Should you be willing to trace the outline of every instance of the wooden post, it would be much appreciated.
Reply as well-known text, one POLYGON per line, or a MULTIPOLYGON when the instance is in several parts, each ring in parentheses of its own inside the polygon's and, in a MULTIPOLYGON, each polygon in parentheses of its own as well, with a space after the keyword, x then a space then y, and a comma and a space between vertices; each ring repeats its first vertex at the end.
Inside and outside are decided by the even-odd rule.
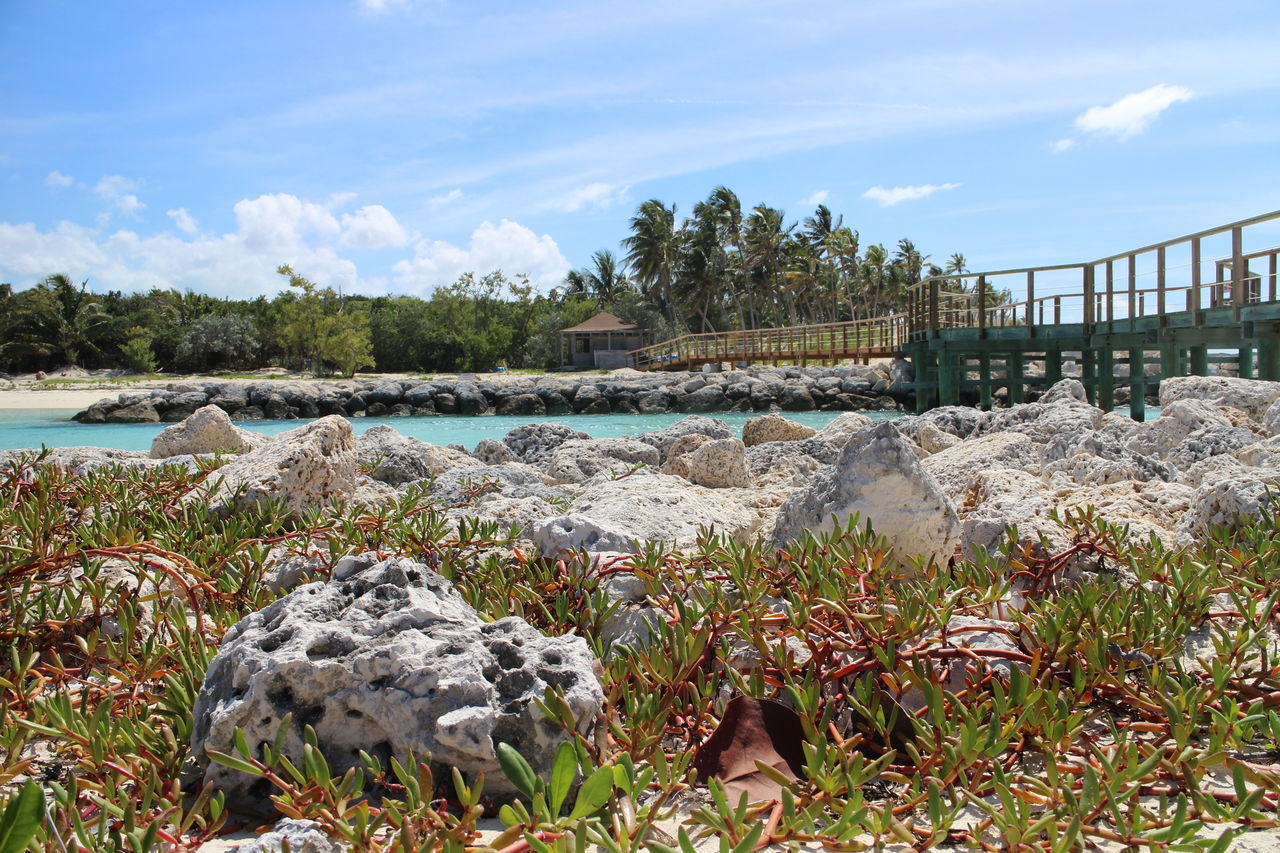
POLYGON ((1095 269, 1091 264, 1083 269, 1084 301, 1084 311, 1083 320, 1086 335, 1091 333, 1096 321, 1095 311, 1096 307, 1094 279, 1095 269))
POLYGON ((1097 389, 1096 356, 1094 349, 1086 347, 1081 351, 1081 373, 1082 383, 1085 387, 1087 401, 1092 405, 1097 405, 1097 389))
POLYGON ((1166 283, 1166 250, 1163 246, 1157 249, 1157 313, 1159 317, 1163 318, 1166 313, 1166 295, 1165 291, 1166 283))
POLYGON ((1160 355, 1161 377, 1163 379, 1176 377, 1181 375, 1181 361, 1179 349, 1172 341, 1162 341, 1160 345, 1160 355))
POLYGON ((1014 350, 1007 355, 1006 362, 1006 380, 1008 395, 1008 400, 1011 405, 1015 405, 1023 403, 1025 399, 1024 388, 1024 362, 1022 350, 1014 350))
POLYGON ((1062 370, 1062 353, 1060 348, 1056 343, 1046 348, 1045 357, 1045 381, 1046 387, 1050 387, 1063 379, 1062 370))
POLYGON ((1239 378, 1253 379, 1255 375, 1254 354, 1252 346, 1246 344, 1238 349, 1238 374, 1239 378))
POLYGON ((1035 332, 1034 326, 1035 320, 1035 275, 1034 271, 1028 271, 1026 275, 1026 315, 1025 320, 1029 330, 1029 336, 1034 338, 1035 332))
POLYGON ((931 338, 936 336, 940 327, 939 322, 939 312, 940 284, 935 278, 930 285, 928 313, 929 315, 928 324, 931 338))
POLYGON ((1278 253, 1272 252, 1269 257, 1269 301, 1277 301, 1277 281, 1278 277, 1277 266, 1278 253))
POLYGON ((1238 226, 1231 230, 1232 242, 1232 287, 1233 319, 1239 322, 1241 315, 1241 310, 1245 300, 1245 287, 1246 263, 1243 257, 1242 238, 1242 227, 1238 226))
POLYGON ((1145 421, 1145 368, 1144 359, 1145 355, 1143 349, 1129 349, 1130 396, 1130 413, 1133 420, 1140 422, 1145 421))
POLYGON ((1054 324, 1061 324, 1061 296, 1055 296, 1053 302, 1053 308, 1054 324))
POLYGON ((985 276, 979 276, 978 281, 978 325, 980 338, 985 338, 986 316, 986 280, 985 276))
POLYGON ((1189 348, 1189 372, 1192 375, 1203 376, 1208 376, 1208 351, 1206 346, 1193 346, 1189 348))
POLYGON ((955 381, 954 357, 945 343, 937 352, 939 406, 952 406, 957 404, 958 400, 955 381))
MULTIPOLYGON (((1107 303, 1106 314, 1106 318, 1109 324, 1114 323, 1114 261, 1108 260, 1106 263, 1106 297, 1107 303)), ((1110 327, 1107 331, 1113 331, 1110 327)))
POLYGON ((1280 381, 1280 338, 1272 333, 1258 339, 1258 378, 1270 381, 1280 381))
POLYGON ((992 408, 993 398, 993 383, 991 371, 990 354, 984 350, 979 355, 979 378, 980 384, 979 391, 981 408, 988 411, 992 408))
POLYGON ((1134 321, 1137 308, 1136 279, 1136 255, 1130 254, 1128 258, 1128 327, 1130 332, 1134 331, 1134 321))
POLYGON ((1191 242, 1191 285, 1187 295, 1187 310, 1192 312, 1193 325, 1199 326, 1202 321, 1200 308, 1201 304, 1201 277, 1200 238, 1196 237, 1191 242))
POLYGON ((1115 403, 1114 391, 1115 387, 1114 362, 1114 354, 1110 347, 1104 347, 1098 351, 1098 381, 1097 406, 1105 411, 1110 411, 1114 409, 1115 403))

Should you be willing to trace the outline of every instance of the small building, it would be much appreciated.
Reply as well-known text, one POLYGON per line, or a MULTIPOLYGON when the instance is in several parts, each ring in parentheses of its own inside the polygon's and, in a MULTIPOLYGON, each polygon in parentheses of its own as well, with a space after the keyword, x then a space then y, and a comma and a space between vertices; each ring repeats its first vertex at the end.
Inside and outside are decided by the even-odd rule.
POLYGON ((560 365, 580 368, 616 369, 626 366, 626 355, 630 351, 650 345, 653 341, 653 333, 635 324, 630 324, 609 312, 600 312, 580 324, 560 331, 560 365))

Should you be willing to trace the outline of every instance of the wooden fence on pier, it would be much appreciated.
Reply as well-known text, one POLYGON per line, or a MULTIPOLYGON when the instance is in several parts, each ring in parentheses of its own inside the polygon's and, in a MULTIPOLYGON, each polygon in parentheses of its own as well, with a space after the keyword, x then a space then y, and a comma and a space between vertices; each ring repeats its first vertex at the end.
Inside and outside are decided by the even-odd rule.
POLYGON ((1119 377, 1130 385, 1132 414, 1141 420, 1143 396, 1163 377, 1207 373, 1211 350, 1231 350, 1241 376, 1280 380, 1280 304, 1277 300, 1280 210, 1088 262, 931 277, 910 288, 907 310, 901 314, 843 323, 686 335, 629 353, 629 365, 641 369, 677 370, 722 363, 806 363, 891 356, 909 357, 914 367, 917 410, 957 403, 963 393, 976 395, 980 404, 989 406, 996 388, 1006 388, 1010 402, 1021 402, 1028 387, 1045 387, 1062 378, 1064 355, 1078 361, 1080 377, 1092 401, 1109 409, 1114 403, 1118 364, 1128 366, 1119 377), (989 305, 992 293, 1004 290, 1026 293, 1020 301, 989 305), (1043 369, 1028 371, 1031 361, 1043 363, 1043 369))

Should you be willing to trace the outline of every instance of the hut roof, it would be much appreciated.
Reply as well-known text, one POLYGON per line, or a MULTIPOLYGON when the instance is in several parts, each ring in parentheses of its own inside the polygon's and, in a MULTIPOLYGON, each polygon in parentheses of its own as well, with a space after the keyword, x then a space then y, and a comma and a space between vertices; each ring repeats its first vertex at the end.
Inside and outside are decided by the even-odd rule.
POLYGON ((630 324, 618 317, 608 312, 599 312, 594 316, 575 326, 560 330, 564 333, 620 332, 625 331, 641 331, 640 327, 636 324, 630 324))

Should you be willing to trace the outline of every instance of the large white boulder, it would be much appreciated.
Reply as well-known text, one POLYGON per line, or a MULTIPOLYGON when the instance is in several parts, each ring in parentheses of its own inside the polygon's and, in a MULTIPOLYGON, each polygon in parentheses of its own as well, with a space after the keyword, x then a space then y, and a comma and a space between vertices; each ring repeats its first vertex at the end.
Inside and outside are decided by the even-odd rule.
POLYGON ((700 530, 707 529, 740 541, 747 541, 760 526, 761 512, 746 499, 752 495, 744 490, 714 490, 692 485, 682 478, 645 470, 625 478, 612 480, 598 477, 588 482, 562 515, 542 520, 533 526, 531 537, 544 555, 553 555, 572 550, 635 553, 637 543, 656 542, 678 548, 694 546, 700 530))
MULTIPOLYGON (((358 764, 361 749, 387 763, 392 756, 404 762, 409 753, 457 768, 471 779, 484 772, 487 792, 500 797, 515 793, 497 763, 496 745, 508 742, 545 778, 556 750, 568 735, 540 711, 536 703, 550 686, 561 689, 581 733, 589 736, 605 699, 593 671, 595 661, 584 639, 571 635, 546 637, 517 616, 484 622, 447 581, 422 564, 403 558, 382 559, 367 554, 338 561, 331 581, 307 584, 237 623, 223 638, 221 648, 210 664, 194 707, 193 754, 203 762, 206 748, 234 754, 234 731, 241 728, 249 744, 273 741, 283 716, 293 715, 283 743, 284 754, 301 767, 304 724, 315 730, 319 748, 339 774, 358 764)), ((261 781, 210 761, 204 777, 236 800, 262 800, 261 781)))
POLYGON ((776 413, 769 413, 764 415, 748 419, 743 427, 742 442, 748 447, 767 442, 780 441, 791 441, 809 438, 816 434, 817 430, 788 419, 776 413))
POLYGON ((1257 517, 1272 498, 1280 493, 1280 469, 1246 469, 1235 476, 1207 479, 1194 493, 1190 505, 1179 526, 1179 534, 1182 542, 1189 544, 1203 537, 1212 527, 1231 524, 1243 516, 1257 517))
POLYGON ((667 458, 668 450, 680 437, 690 434, 702 434, 714 439, 734 437, 734 433, 723 420, 696 415, 690 415, 663 429, 635 435, 634 438, 658 448, 663 462, 667 458))
POLYGON ((992 434, 961 442, 925 458, 921 464, 955 504, 960 502, 979 473, 991 469, 1026 469, 1037 464, 1040 457, 1039 449, 1028 435, 1018 432, 992 434))
POLYGON ((746 457, 746 448, 743 442, 735 438, 725 438, 704 442, 685 457, 688 472, 687 477, 694 484, 716 489, 732 487, 744 488, 752 486, 752 480, 746 457))
POLYGON ((559 483, 580 483, 599 473, 604 472, 620 475, 641 465, 658 467, 661 453, 654 446, 634 439, 624 438, 574 440, 564 442, 556 448, 546 466, 547 475, 559 483))
POLYGON ((1280 382, 1217 376, 1170 377, 1160 382, 1159 395, 1160 406, 1165 407, 1178 400, 1191 399, 1202 401, 1222 409, 1237 409, 1243 411, 1253 421, 1261 423, 1267 410, 1280 396, 1280 382))
POLYGON ((360 466, 369 471, 372 479, 392 485, 400 485, 440 474, 454 468, 474 466, 478 462, 476 458, 462 451, 430 444, 415 438, 403 435, 387 425, 378 425, 367 430, 357 438, 357 452, 360 466))
POLYGON ((773 528, 772 541, 779 545, 799 539, 805 531, 818 535, 832 531, 838 526, 844 526, 854 514, 890 542, 896 554, 903 559, 922 558, 944 563, 954 554, 959 538, 959 522, 953 503, 932 475, 921 464, 910 444, 889 421, 868 427, 851 437, 833 466, 819 473, 809 485, 797 491, 782 505, 773 528))
POLYGON ((1144 455, 1165 458, 1191 434, 1206 429, 1229 429, 1233 427, 1231 420, 1217 407, 1198 399, 1188 398, 1175 400, 1162 408, 1160 416, 1153 420, 1137 425, 1125 442, 1128 448, 1144 455))
POLYGON ((846 412, 839 415, 817 432, 816 437, 833 445, 838 449, 843 447, 850 437, 873 423, 872 418, 857 412, 846 412))
POLYGON ((280 501, 288 511, 297 512, 323 505, 335 498, 349 498, 356 489, 357 463, 354 438, 348 420, 338 416, 328 416, 296 429, 281 434, 260 448, 242 456, 214 472, 205 483, 188 495, 188 501, 200 495, 209 499, 211 512, 222 513, 263 501, 280 501))
POLYGON ((219 406, 208 405, 198 409, 184 420, 163 429, 153 439, 150 451, 151 458, 160 459, 186 454, 195 455, 221 452, 232 453, 242 453, 254 450, 267 442, 267 437, 237 427, 219 406))

